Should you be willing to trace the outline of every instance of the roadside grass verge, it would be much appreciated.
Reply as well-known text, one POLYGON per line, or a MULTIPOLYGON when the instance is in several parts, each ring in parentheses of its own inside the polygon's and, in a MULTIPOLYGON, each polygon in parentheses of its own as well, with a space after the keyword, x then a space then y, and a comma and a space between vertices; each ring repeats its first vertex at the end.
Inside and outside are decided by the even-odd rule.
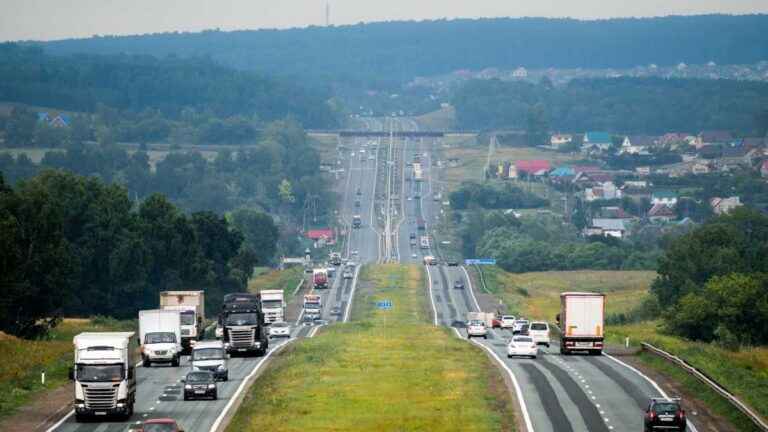
POLYGON ((262 290, 283 290, 286 297, 290 296, 295 288, 303 278, 303 268, 300 266, 294 266, 284 270, 276 270, 262 271, 248 281, 248 291, 256 293, 262 290))
POLYGON ((592 270, 533 272, 516 274, 506 272, 497 267, 483 267, 483 273, 490 291, 502 299, 510 313, 521 314, 527 318, 553 321, 560 308, 560 293, 568 291, 583 291, 607 293, 606 314, 627 312, 639 306, 648 295, 648 289, 656 274, 650 271, 598 271, 592 270))
POLYGON ((229 431, 255 431, 270 430, 293 431, 355 431, 372 430, 395 431, 482 431, 515 430, 509 394, 497 370, 480 350, 452 336, 448 329, 430 325, 421 266, 384 265, 365 268, 361 274, 351 322, 327 327, 315 337, 292 345, 280 354, 254 385, 228 427, 229 431), (375 302, 390 299, 392 310, 377 310, 375 302))
POLYGON ((88 331, 110 331, 135 330, 136 321, 120 321, 109 318, 96 317, 92 319, 66 319, 48 335, 48 340, 28 340, 20 339, 0 333, 0 418, 8 416, 21 406, 29 402, 40 393, 60 386, 68 382, 68 370, 73 360, 73 350, 72 339, 78 333, 88 331), (41 384, 41 374, 44 370, 46 375, 46 385, 41 384))

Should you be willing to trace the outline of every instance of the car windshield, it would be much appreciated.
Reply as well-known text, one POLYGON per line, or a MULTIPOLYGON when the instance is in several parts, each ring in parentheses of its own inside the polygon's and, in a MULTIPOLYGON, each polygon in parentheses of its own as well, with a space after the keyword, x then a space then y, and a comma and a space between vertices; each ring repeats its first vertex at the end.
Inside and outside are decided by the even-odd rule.
POLYGON ((194 349, 192 353, 192 360, 216 360, 224 358, 224 350, 221 348, 202 348, 198 349, 194 349))
POLYGON ((514 323, 517 325, 521 325, 528 324, 528 321, 524 320, 518 320, 514 323))
POLYGON ((514 337, 513 342, 520 343, 529 343, 533 342, 532 338, 528 337, 518 337, 520 338, 515 338, 514 337))
POLYGON ((469 325, 474 326, 484 326, 484 322, 480 320, 471 320, 469 324, 469 325))
POLYGON ((531 330, 548 330, 548 328, 547 324, 543 323, 532 323, 530 327, 531 330))
POLYGON ((502 319, 505 320, 515 320, 515 317, 513 316, 502 316, 502 319))
POLYGON ((251 312, 249 313, 235 313, 229 314, 226 318, 225 325, 254 325, 258 323, 258 318, 256 313, 251 312))
POLYGON ((278 300, 262 300, 262 306, 264 309, 281 308, 282 306, 282 301, 278 300))
POLYGON ((176 432, 178 429, 174 423, 145 423, 142 428, 143 432, 176 432))
POLYGON ((144 343, 146 344, 169 343, 176 343, 176 334, 169 332, 157 332, 153 333, 146 333, 144 343))
POLYGON ((192 372, 187 375, 186 380, 187 383, 199 383, 210 382, 214 381, 213 374, 208 372, 192 372))
POLYGON ((663 415, 669 414, 673 415, 677 413, 678 409, 678 405, 674 403, 656 403, 653 409, 656 414, 663 415))
POLYGON ((78 364, 76 372, 77 380, 83 382, 104 382, 111 381, 115 382, 123 380, 124 375, 124 368, 122 364, 98 365, 94 365, 78 364))
POLYGON ((284 322, 276 322, 271 325, 275 328, 283 328, 288 327, 288 324, 284 322))
POLYGON ((193 311, 182 311, 180 315, 181 326, 182 325, 194 325, 195 323, 195 315, 193 311))

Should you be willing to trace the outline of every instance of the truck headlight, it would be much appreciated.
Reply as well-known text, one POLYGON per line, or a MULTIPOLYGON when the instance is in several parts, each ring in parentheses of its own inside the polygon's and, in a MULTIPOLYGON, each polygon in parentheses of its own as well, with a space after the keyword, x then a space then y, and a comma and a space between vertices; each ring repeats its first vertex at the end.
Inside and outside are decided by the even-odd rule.
POLYGON ((218 365, 217 370, 222 371, 226 370, 225 369, 224 365, 223 364, 219 364, 221 365, 218 365))
POLYGON ((121 408, 124 407, 124 403, 117 403, 116 406, 117 408, 121 408))
POLYGON ((215 389, 216 387, 216 385, 214 384, 209 384, 208 387, 210 389, 215 389))
POLYGON ((188 384, 186 384, 185 387, 185 389, 192 389, 192 386, 188 384))

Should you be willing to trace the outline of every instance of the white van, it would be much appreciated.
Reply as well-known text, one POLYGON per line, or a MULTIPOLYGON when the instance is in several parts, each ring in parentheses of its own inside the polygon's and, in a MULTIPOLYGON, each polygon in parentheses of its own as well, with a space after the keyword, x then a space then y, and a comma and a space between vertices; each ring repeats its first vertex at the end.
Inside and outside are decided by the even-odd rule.
POLYGON ((529 334, 537 345, 544 345, 549 348, 551 342, 550 339, 550 331, 549 326, 547 322, 535 321, 530 323, 529 330, 529 334))
POLYGON ((195 344, 193 348, 190 361, 193 371, 208 371, 213 372, 217 380, 228 381, 228 376, 227 361, 228 355, 225 350, 224 345, 221 341, 202 341, 195 344))

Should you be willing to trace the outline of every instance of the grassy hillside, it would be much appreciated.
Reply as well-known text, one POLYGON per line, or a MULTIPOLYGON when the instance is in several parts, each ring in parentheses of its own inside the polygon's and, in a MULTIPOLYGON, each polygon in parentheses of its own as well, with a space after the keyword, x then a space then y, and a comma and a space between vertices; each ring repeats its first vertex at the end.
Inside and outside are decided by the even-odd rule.
POLYGON ((317 337, 299 342, 281 354, 253 387, 228 429, 232 431, 328 431, 393 430, 414 431, 484 431, 515 430, 509 395, 498 372, 481 352, 464 341, 456 339, 449 330, 429 325, 421 269, 417 266, 386 265, 364 270, 356 297, 352 322, 325 328, 317 337), (374 309, 374 301, 390 299, 394 307, 387 311, 374 309))
POLYGON ((248 291, 253 292, 257 292, 263 290, 283 290, 286 295, 290 295, 304 276, 303 268, 299 266, 295 266, 285 270, 268 270, 257 275, 248 282, 248 291))

